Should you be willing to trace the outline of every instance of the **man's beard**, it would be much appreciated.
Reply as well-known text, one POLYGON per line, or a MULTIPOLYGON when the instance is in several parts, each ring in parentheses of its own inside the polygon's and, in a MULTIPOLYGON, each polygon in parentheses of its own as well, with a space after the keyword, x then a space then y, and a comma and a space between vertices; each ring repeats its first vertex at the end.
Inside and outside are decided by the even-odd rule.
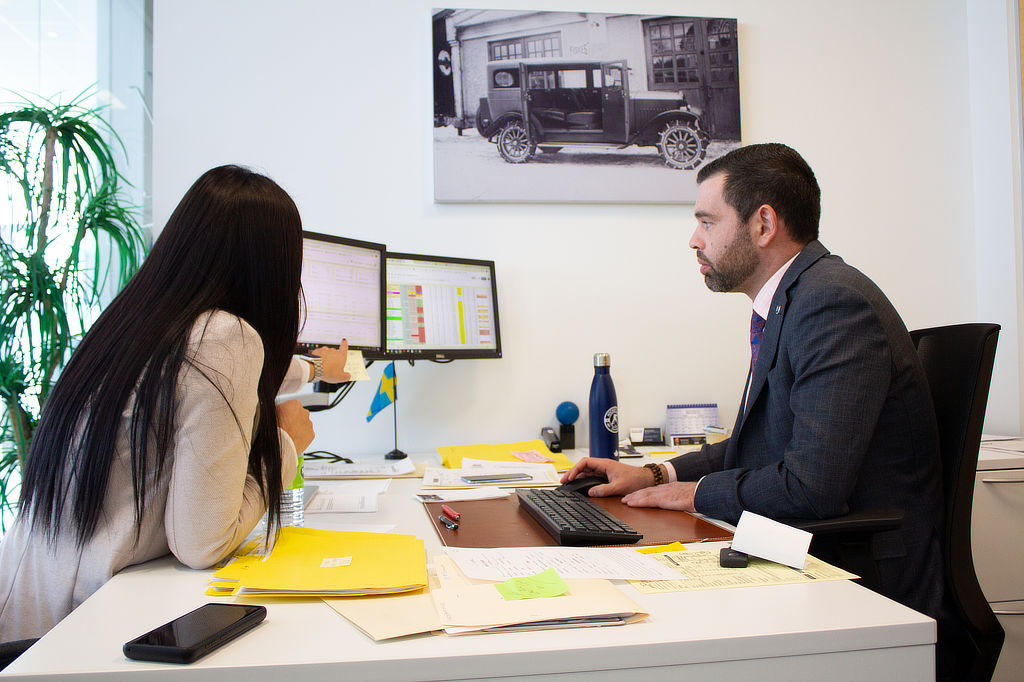
POLYGON ((734 240, 727 247, 717 263, 712 263, 704 257, 703 252, 697 250, 697 258, 703 263, 709 266, 710 270, 704 275, 706 285, 712 292, 730 292, 737 291, 740 285, 754 273, 759 263, 757 252, 749 232, 741 225, 734 240))

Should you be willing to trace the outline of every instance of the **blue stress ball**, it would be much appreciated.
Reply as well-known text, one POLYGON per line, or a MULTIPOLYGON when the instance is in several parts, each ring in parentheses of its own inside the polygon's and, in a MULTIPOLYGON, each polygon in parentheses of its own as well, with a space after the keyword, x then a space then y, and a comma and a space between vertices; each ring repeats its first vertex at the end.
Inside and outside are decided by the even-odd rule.
POLYGON ((564 401, 557 406, 556 411, 556 416, 559 422, 566 425, 575 423, 579 417, 579 409, 577 405, 570 401, 564 401))

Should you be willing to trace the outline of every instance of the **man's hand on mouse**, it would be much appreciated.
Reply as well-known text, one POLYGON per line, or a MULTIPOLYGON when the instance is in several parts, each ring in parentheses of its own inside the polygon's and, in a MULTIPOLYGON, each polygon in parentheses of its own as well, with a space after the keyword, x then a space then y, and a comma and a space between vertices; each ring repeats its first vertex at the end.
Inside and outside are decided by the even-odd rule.
POLYGON ((592 497, 603 497, 617 495, 624 495, 644 488, 653 484, 653 477, 649 470, 609 459, 587 457, 576 463, 562 478, 562 482, 572 481, 581 476, 599 476, 607 479, 608 483, 595 486, 588 491, 588 495, 592 497))

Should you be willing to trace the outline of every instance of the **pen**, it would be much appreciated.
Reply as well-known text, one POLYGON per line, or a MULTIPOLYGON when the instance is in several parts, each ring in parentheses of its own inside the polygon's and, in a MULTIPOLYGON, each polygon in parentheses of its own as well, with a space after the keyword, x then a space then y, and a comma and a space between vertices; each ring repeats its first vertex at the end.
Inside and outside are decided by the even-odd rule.
POLYGON ((441 509, 444 514, 449 518, 454 521, 459 521, 462 515, 447 505, 442 505, 441 509))
POLYGON ((444 523, 446 527, 450 530, 458 530, 458 524, 453 520, 442 514, 438 516, 438 519, 444 523))

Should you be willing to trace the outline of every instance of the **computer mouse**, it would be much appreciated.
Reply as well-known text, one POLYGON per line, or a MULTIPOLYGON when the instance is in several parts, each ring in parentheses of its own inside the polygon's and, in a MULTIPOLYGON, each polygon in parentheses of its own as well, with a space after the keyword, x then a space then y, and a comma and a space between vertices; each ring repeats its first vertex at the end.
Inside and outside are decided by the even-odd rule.
POLYGON ((569 492, 575 492, 587 496, 590 489, 595 486, 607 483, 607 479, 601 476, 593 475, 582 476, 559 486, 558 490, 569 492))

